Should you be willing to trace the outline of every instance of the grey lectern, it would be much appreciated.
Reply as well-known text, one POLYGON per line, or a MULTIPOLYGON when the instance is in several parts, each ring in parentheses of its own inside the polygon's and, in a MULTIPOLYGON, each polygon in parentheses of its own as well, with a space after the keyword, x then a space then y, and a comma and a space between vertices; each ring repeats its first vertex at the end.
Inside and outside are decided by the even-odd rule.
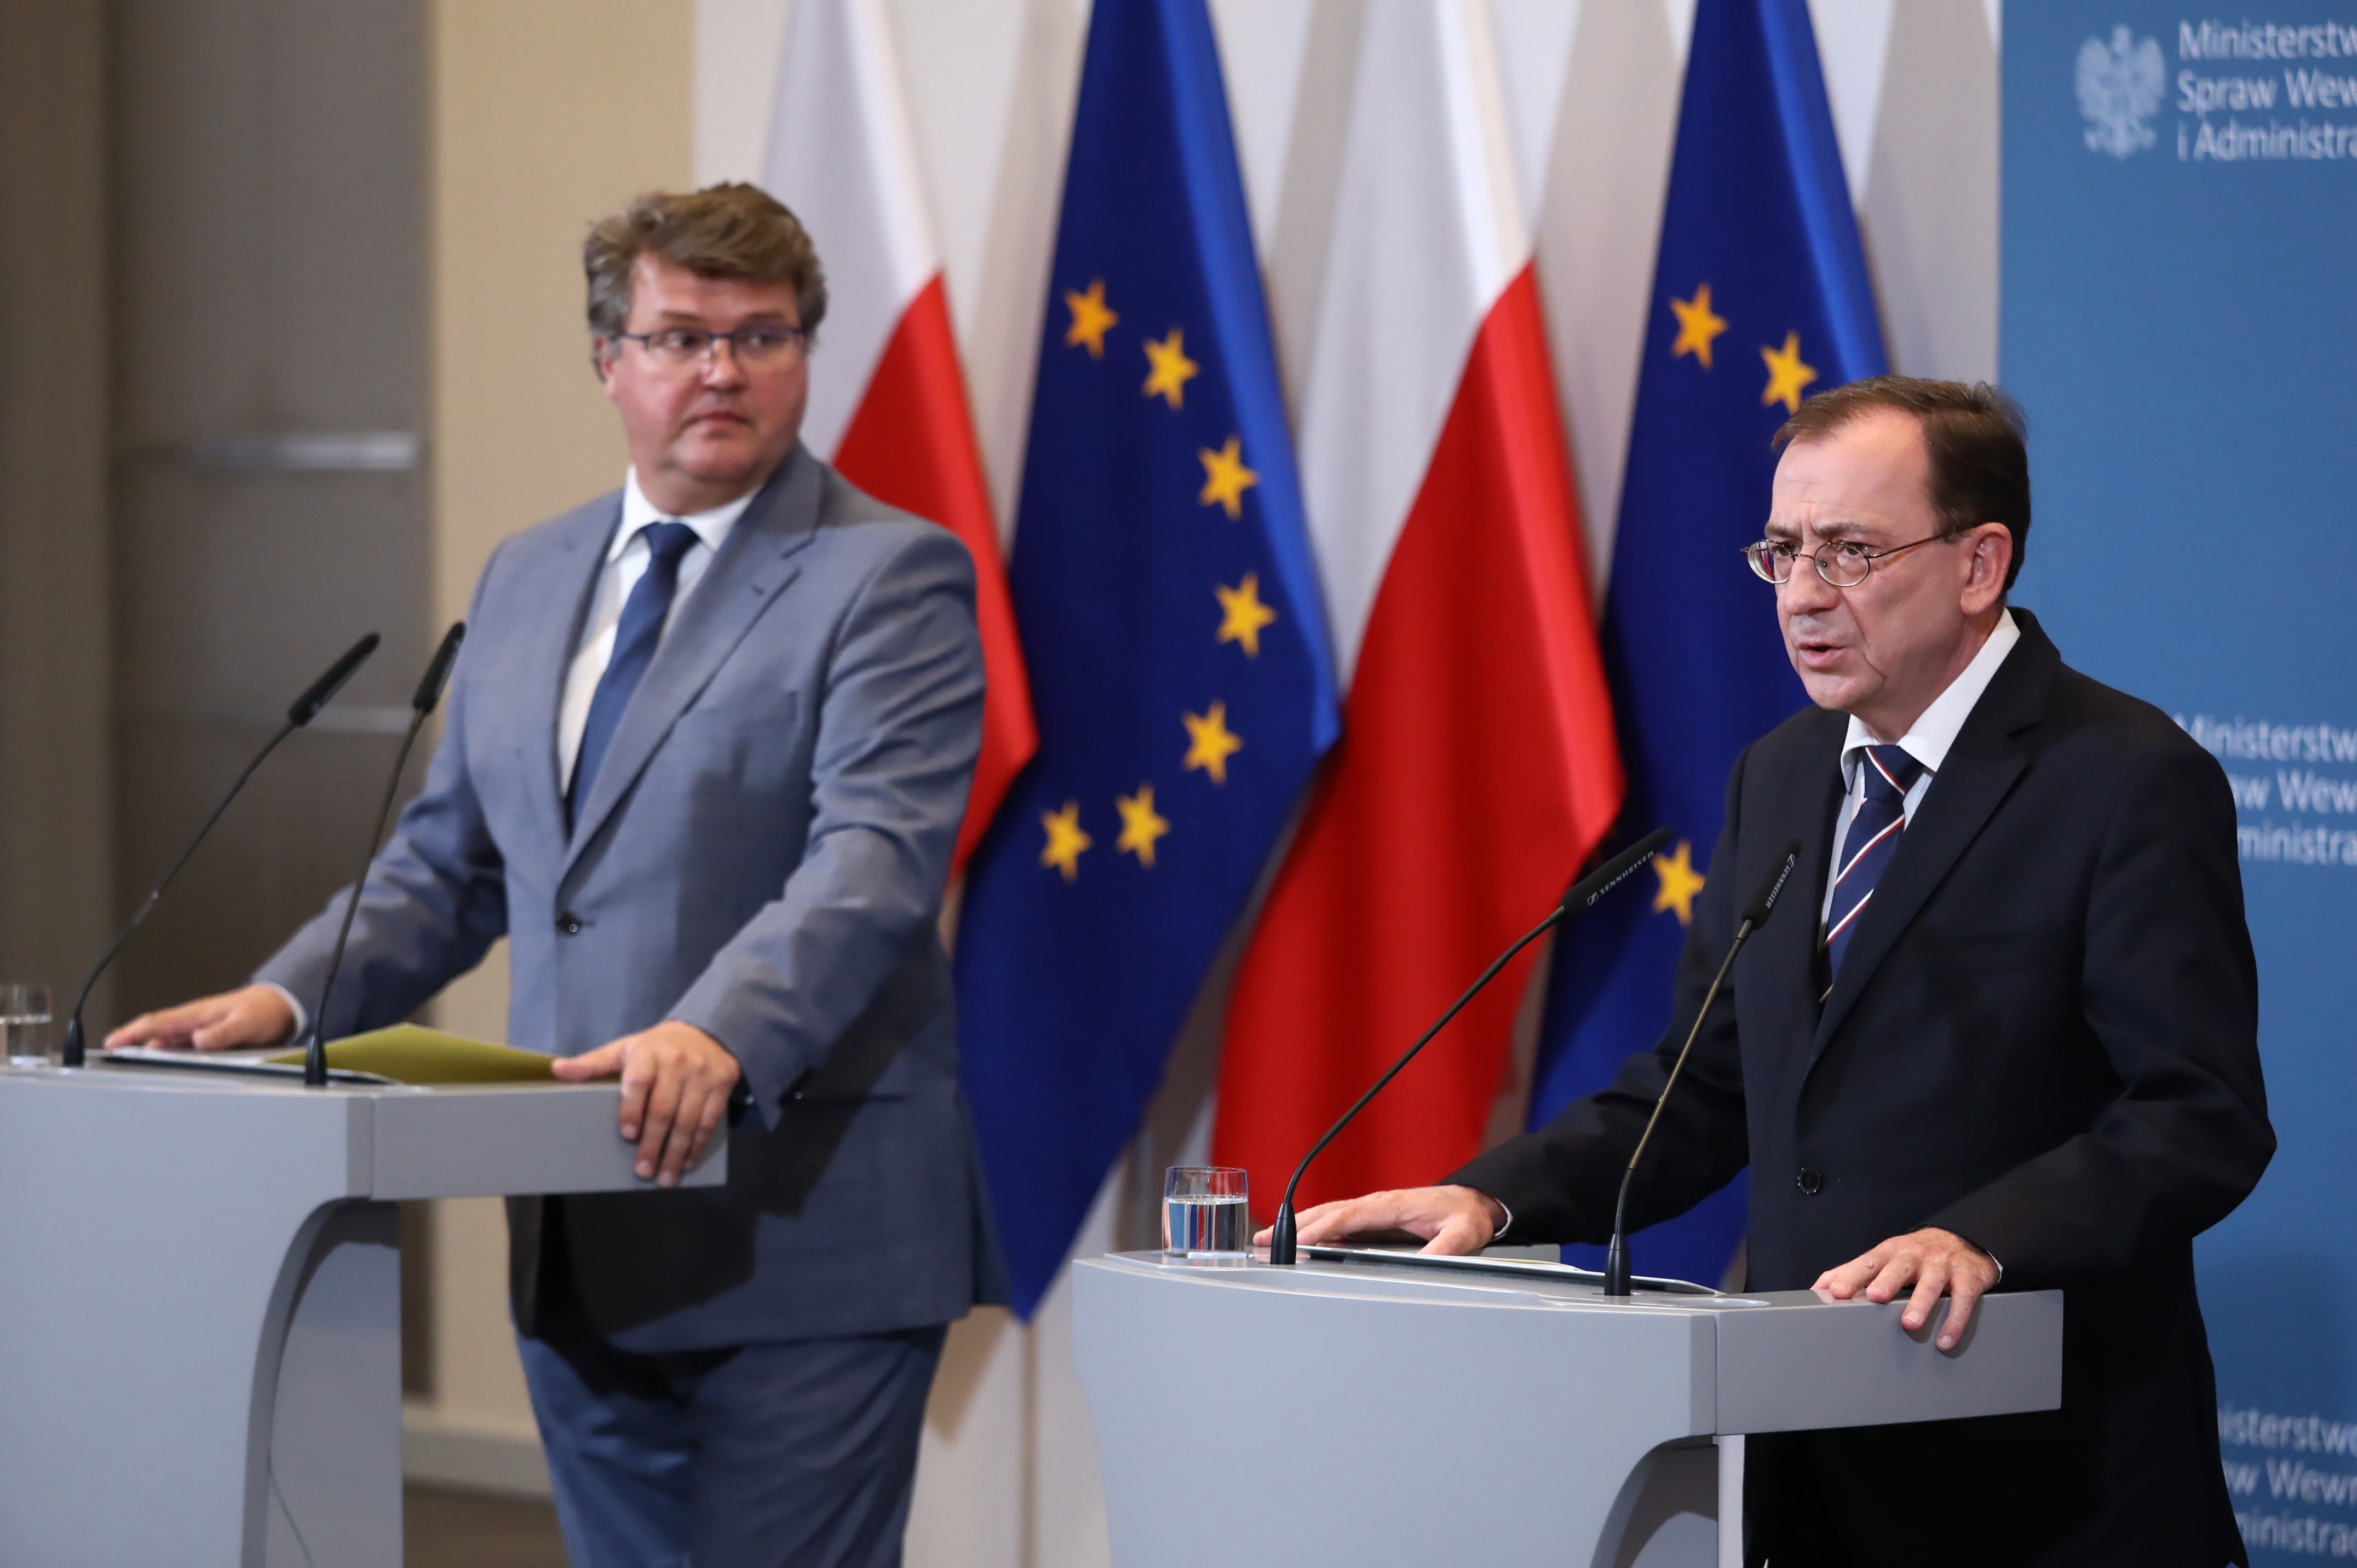
MULTIPOLYGON (((613 1084, 303 1088, 298 1080, 145 1068, 0 1069, 0 1563, 57 1568, 278 1568, 282 1563, 396 1568, 403 1563, 396 1200, 642 1187, 616 1130, 619 1091, 613 1084)), ((716 1143, 687 1184, 722 1183, 726 1160, 716 1143)))
POLYGON ((1308 1260, 1294 1268, 1207 1266, 1141 1252, 1075 1265, 1075 1355, 1096 1431, 1115 1568, 1193 1564, 1426 1568, 1442 1564, 1560 1564, 1571 1568, 1710 1568, 1740 1564, 1741 1434, 2048 1410, 2059 1403, 2063 1307, 2059 1291, 1990 1296, 1953 1354, 1896 1326, 1901 1304, 1828 1303, 1809 1293, 1601 1295, 1592 1276, 1544 1263, 1467 1259, 1487 1270, 1413 1265, 1370 1252, 1308 1260))

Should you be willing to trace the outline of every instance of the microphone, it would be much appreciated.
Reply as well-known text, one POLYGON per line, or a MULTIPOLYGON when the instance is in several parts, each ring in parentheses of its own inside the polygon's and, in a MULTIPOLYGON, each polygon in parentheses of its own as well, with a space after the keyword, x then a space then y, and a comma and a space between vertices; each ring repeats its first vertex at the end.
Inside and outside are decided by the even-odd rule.
POLYGON ((371 631, 343 655, 290 705, 286 720, 288 727, 305 727, 317 716, 364 661, 376 650, 381 639, 377 633, 371 631))
POLYGON ((443 694, 466 631, 464 621, 452 624, 431 659, 412 701, 413 712, 357 875, 350 889, 336 942, 313 1018, 312 1036, 306 1049, 304 1080, 307 1087, 324 1087, 328 1081, 325 1030, 328 1008, 370 865, 382 841, 405 767, 417 736, 443 694))
POLYGON ((1566 919, 1577 918, 1666 845, 1673 834, 1659 828, 1577 882, 1549 914, 1506 950, 1408 1050, 1360 1097, 1309 1150, 1293 1173, 1273 1222, 1269 1262, 1279 1267, 1296 1263, 1297 1225, 1295 1206, 1296 1190, 1310 1165, 1394 1077, 1529 943, 1566 919))
POLYGON ((240 773, 178 857, 105 950, 81 986, 67 1026, 61 1065, 75 1068, 84 1066, 85 1040, 81 1014, 94 986, 231 804, 262 764, 288 736, 309 724, 379 646, 380 635, 371 631, 353 645, 289 706, 285 721, 240 773))
POLYGON ((1736 957, 1750 935, 1766 922, 1794 869, 1802 848, 1798 840, 1788 840, 1773 857, 1743 913, 1731 944, 1705 997, 1627 1166, 1618 1194, 1601 1294, 1609 1297, 1626 1297, 1631 1294, 1631 1276, 1626 1244, 1626 1208, 1634 1174, 1701 1026, 1736 957))

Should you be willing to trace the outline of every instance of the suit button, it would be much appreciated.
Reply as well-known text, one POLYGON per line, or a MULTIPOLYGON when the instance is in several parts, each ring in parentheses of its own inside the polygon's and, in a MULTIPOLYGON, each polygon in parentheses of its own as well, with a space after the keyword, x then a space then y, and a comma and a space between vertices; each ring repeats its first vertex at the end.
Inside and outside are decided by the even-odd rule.
POLYGON ((1814 1197, 1822 1190, 1824 1184, 1824 1175, 1815 1168, 1803 1166, 1798 1170, 1796 1181, 1799 1190, 1805 1196, 1814 1197))
POLYGON ((578 934, 583 928, 583 922, 574 914, 568 911, 561 913, 555 918, 555 929, 559 934, 570 936, 578 934))

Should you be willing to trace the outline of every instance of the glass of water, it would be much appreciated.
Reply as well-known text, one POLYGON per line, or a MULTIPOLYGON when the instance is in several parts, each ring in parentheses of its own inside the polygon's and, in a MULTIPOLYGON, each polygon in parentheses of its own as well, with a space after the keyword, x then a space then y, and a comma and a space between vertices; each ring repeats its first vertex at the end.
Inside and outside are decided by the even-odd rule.
POLYGON ((1164 1252, 1195 1259, 1238 1262, 1250 1257, 1251 1233, 1246 1171, 1242 1167, 1174 1166, 1167 1171, 1164 1208, 1164 1252))
POLYGON ((38 1067, 51 1064, 50 1036, 51 1012, 48 988, 44 985, 0 983, 0 1043, 4 1043, 6 1058, 10 1066, 38 1067))

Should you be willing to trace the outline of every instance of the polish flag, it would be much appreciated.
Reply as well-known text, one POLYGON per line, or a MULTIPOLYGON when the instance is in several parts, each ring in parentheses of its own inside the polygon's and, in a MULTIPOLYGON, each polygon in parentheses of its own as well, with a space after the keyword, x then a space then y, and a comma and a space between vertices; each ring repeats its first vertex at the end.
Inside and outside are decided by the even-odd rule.
POLYGON ((942 260, 929 219, 883 0, 800 0, 794 5, 774 109, 764 186, 800 218, 821 252, 829 291, 802 439, 858 487, 891 505, 945 525, 969 547, 977 571, 977 609, 987 681, 981 752, 952 869, 961 869, 1015 777, 1036 750, 1037 734, 993 513, 945 295, 942 260))
MULTIPOLYGON (((1507 945, 1556 902, 1618 814, 1623 779, 1586 583, 1580 523, 1482 0, 1367 7, 1331 235, 1301 397, 1299 456, 1306 507, 1346 693, 1342 740, 1329 755, 1243 961, 1228 1014, 1213 1144, 1218 1163, 1247 1166, 1260 1219, 1271 1216, 1293 1167, 1317 1137, 1507 945)), ((1539 950, 1534 947, 1491 985, 1311 1168, 1301 1203, 1433 1181, 1477 1153, 1507 1065, 1512 1023, 1539 950)))

